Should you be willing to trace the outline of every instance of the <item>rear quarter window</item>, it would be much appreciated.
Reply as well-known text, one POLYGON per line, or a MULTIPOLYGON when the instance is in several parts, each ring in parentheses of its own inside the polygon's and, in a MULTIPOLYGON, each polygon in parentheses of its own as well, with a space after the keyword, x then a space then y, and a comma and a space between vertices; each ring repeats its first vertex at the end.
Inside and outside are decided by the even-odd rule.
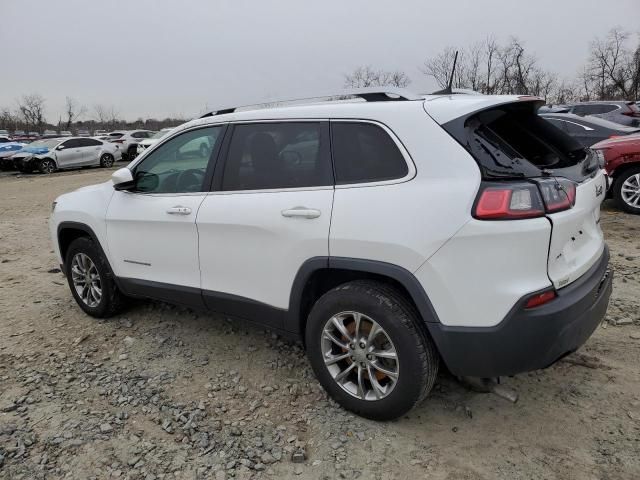
POLYGON ((335 170, 336 184, 348 184, 383 181, 404 178, 408 173, 408 167, 404 157, 393 140, 385 130, 378 125, 361 122, 335 122, 331 122, 332 139, 332 149, 335 170))

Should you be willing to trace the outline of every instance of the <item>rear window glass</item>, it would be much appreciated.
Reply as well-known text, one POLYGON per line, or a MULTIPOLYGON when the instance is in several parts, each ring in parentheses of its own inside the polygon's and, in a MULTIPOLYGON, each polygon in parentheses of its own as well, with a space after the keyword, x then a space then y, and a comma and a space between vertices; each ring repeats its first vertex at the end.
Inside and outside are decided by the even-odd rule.
POLYGON ((332 122, 332 144, 336 183, 345 184, 381 181, 401 178, 407 175, 408 169, 405 159, 395 143, 383 128, 373 124, 360 122, 332 122))
POLYGON ((501 177, 533 177, 543 175, 543 171, 574 167, 582 162, 587 154, 585 149, 563 131, 537 115, 535 111, 535 105, 519 103, 487 110, 457 121, 451 122, 444 127, 469 150, 480 166, 484 177, 496 178, 501 177), (460 129, 459 122, 464 122, 464 126, 460 129))

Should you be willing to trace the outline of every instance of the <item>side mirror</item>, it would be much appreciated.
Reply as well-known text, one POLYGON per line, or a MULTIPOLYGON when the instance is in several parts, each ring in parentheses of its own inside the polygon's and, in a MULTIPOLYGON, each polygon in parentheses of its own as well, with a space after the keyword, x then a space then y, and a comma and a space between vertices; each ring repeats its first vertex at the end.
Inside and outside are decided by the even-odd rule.
POLYGON ((60 145, 55 149, 59 151, 65 149, 65 146, 64 145, 60 145))
POLYGON ((125 190, 130 188, 134 186, 134 181, 132 173, 128 168, 122 168, 115 171, 112 175, 112 182, 115 190, 125 190))

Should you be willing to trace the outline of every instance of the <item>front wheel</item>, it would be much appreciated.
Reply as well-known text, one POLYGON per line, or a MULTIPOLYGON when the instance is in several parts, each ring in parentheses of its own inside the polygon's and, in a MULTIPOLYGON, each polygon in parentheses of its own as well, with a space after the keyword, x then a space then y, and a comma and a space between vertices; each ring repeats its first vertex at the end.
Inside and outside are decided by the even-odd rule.
POLYGON ((68 248, 65 259, 65 267, 68 283, 73 296, 80 307, 88 314, 97 318, 104 318, 112 316, 121 309, 124 299, 117 287, 107 261, 98 246, 90 239, 86 237, 82 237, 73 241, 68 248))
POLYGON ((46 158, 46 159, 41 160, 39 164, 39 169, 41 173, 48 174, 54 173, 56 170, 56 166, 54 161, 50 159, 46 158))
POLYGON ((316 302, 309 316, 305 336, 308 357, 318 379, 328 393, 345 408, 367 418, 378 420, 390 420, 403 415, 424 399, 435 383, 439 365, 439 356, 433 343, 420 324, 421 320, 413 307, 399 291, 383 283, 371 281, 354 281, 339 286, 329 291, 316 302))
POLYGON ((623 210, 629 213, 636 214, 640 214, 640 166, 635 166, 626 170, 616 178, 613 188, 613 196, 618 206, 623 210))
POLYGON ((109 168, 113 166, 114 162, 114 156, 110 154, 106 153, 101 156, 100 161, 100 165, 105 168, 109 168))

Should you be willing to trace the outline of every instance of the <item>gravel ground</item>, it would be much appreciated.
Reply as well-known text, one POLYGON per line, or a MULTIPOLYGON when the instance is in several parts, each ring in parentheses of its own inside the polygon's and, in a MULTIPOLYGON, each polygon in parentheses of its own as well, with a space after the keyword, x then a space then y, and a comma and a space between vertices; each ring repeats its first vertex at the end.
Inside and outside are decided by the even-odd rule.
POLYGON ((111 171, 96 169, 42 176, 1 175, 0 184, 0 478, 21 479, 43 478, 218 479, 280 478, 447 479, 640 479, 640 217, 625 215, 606 204, 601 218, 616 270, 614 291, 607 319, 582 350, 546 370, 505 379, 504 384, 520 393, 515 405, 495 395, 472 392, 443 372, 432 394, 405 419, 379 424, 347 413, 326 397, 313 375, 300 346, 261 329, 213 315, 181 309, 159 303, 136 302, 125 314, 100 322, 85 315, 74 302, 52 252, 47 227, 51 201, 60 193, 107 179, 111 171))

